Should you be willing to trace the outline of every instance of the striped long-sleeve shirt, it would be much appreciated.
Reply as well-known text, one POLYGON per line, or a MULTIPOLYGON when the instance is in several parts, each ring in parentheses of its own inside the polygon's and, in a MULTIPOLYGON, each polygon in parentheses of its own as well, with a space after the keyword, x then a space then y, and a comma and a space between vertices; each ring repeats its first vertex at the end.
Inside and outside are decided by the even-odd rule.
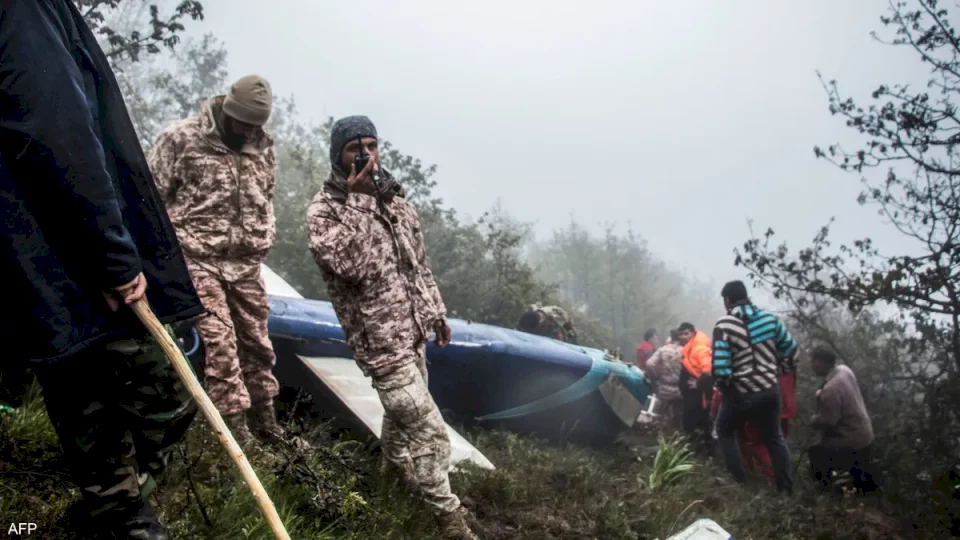
POLYGON ((732 384, 739 392, 746 393, 762 391, 778 385, 779 376, 795 369, 798 345, 779 319, 774 315, 749 304, 741 304, 733 307, 716 323, 713 334, 713 345, 712 372, 714 380, 721 386, 732 384))

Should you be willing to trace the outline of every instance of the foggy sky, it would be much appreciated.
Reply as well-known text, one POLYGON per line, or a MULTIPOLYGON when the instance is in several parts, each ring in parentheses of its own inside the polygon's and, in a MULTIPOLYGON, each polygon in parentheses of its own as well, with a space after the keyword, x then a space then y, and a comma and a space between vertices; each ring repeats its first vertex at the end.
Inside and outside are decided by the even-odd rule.
POLYGON ((813 157, 813 145, 856 140, 840 118, 829 116, 826 96, 814 70, 839 81, 846 92, 865 101, 878 83, 924 81, 922 67, 909 52, 876 43, 868 33, 884 31, 879 21, 888 2, 867 0, 797 2, 748 0, 667 2, 582 0, 457 2, 437 0, 365 1, 278 0, 271 2, 204 0, 206 21, 190 25, 192 36, 212 31, 228 47, 231 78, 254 72, 269 78, 277 95, 295 95, 302 115, 318 122, 330 115, 367 114, 399 149, 438 166, 438 194, 461 213, 475 217, 499 201, 514 218, 536 222, 540 238, 574 218, 600 233, 607 222, 633 226, 659 257, 700 277, 721 281, 743 276, 732 264, 732 250, 748 238, 747 219, 752 218, 760 232, 770 225, 796 248, 808 244, 819 227, 835 215, 837 239, 873 234, 882 246, 900 244, 895 233, 883 227, 875 211, 856 206, 859 178, 813 157))

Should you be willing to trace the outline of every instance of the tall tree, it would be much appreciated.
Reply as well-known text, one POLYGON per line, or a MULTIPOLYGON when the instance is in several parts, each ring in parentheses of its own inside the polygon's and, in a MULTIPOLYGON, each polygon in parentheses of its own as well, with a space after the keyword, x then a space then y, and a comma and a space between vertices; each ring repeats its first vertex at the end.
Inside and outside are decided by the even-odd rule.
POLYGON ((271 130, 276 144, 278 167, 277 185, 274 204, 276 217, 277 239, 267 263, 307 298, 327 299, 325 285, 309 252, 306 225, 306 213, 311 200, 318 191, 330 169, 328 154, 331 121, 315 126, 308 125, 298 118, 297 107, 294 98, 278 99, 271 121, 271 130))
MULTIPOLYGON (((465 222, 435 194, 437 168, 402 152, 386 140, 381 142, 381 160, 405 188, 407 199, 419 210, 433 270, 452 316, 510 327, 529 306, 535 303, 563 303, 575 313, 583 343, 606 347, 631 347, 645 325, 670 320, 672 311, 664 305, 682 303, 676 293, 688 285, 649 256, 641 239, 629 232, 624 238, 610 233, 600 242, 575 227, 557 237, 569 236, 555 250, 567 271, 558 282, 565 290, 566 302, 556 295, 556 288, 526 261, 524 252, 531 242, 531 224, 518 222, 496 207, 476 222, 465 222), (583 308, 596 302, 591 311, 583 308)), ((159 10, 142 2, 81 2, 98 29, 105 47, 128 46, 111 57, 142 143, 147 148, 170 122, 196 114, 201 99, 223 92, 227 76, 227 54, 224 45, 209 34, 199 40, 163 41, 157 35, 173 36, 182 28, 174 23, 153 34, 155 47, 144 47, 142 28, 156 26, 159 10), (133 36, 126 41, 109 40, 116 35, 133 36)), ((267 262, 306 297, 326 299, 325 286, 307 248, 305 216, 308 205, 329 173, 329 137, 333 118, 317 126, 301 120, 293 98, 278 98, 268 130, 275 139, 278 159, 278 176, 275 202, 277 241, 267 262)), ((174 15, 180 20, 192 13, 180 2, 174 15)))
POLYGON ((113 61, 124 58, 136 61, 140 60, 143 54, 156 54, 165 49, 172 51, 180 39, 179 35, 185 28, 183 24, 185 20, 203 20, 202 2, 194 0, 182 0, 173 8, 172 13, 162 13, 158 4, 150 4, 146 9, 150 15, 143 23, 135 28, 118 28, 107 20, 119 10, 137 9, 133 4, 147 5, 142 2, 133 2, 129 0, 74 0, 86 22, 105 45, 104 50, 107 57, 113 61))
POLYGON ((891 35, 887 40, 874 33, 874 38, 893 47, 909 49, 918 61, 931 68, 926 87, 907 84, 883 84, 875 89, 867 106, 843 95, 835 81, 824 82, 831 114, 841 116, 863 139, 861 147, 849 151, 838 144, 813 149, 816 156, 863 177, 864 188, 857 202, 875 207, 893 229, 914 243, 908 254, 882 255, 869 236, 832 250, 829 238, 830 224, 825 225, 814 238, 812 245, 792 254, 785 244, 774 244, 772 230, 751 239, 736 254, 736 263, 745 266, 757 280, 771 286, 777 297, 808 292, 836 299, 854 310, 877 304, 893 304, 927 339, 939 339, 938 333, 945 334, 954 368, 960 367, 960 174, 956 145, 960 140, 960 122, 956 103, 960 89, 960 43, 947 12, 936 0, 915 0, 893 3, 881 21, 891 35))
POLYGON ((135 62, 128 59, 117 60, 117 79, 125 95, 131 116, 143 146, 148 149, 163 130, 171 123, 197 114, 200 104, 204 99, 224 92, 228 75, 226 50, 222 43, 209 34, 198 40, 187 40, 179 45, 177 50, 162 57, 157 56, 135 62))
POLYGON ((916 0, 893 3, 881 22, 891 35, 886 40, 874 33, 874 38, 892 47, 909 49, 931 71, 926 87, 918 88, 909 84, 879 85, 865 106, 842 94, 836 81, 824 82, 831 114, 839 116, 863 138, 860 146, 850 151, 837 144, 814 148, 815 156, 860 176, 864 186, 857 203, 875 207, 888 226, 913 244, 902 254, 882 254, 869 236, 834 249, 829 239, 830 223, 818 230, 811 245, 792 254, 785 243, 775 243, 773 229, 749 239, 735 254, 737 264, 746 267, 758 284, 766 285, 789 307, 790 317, 807 338, 826 343, 864 374, 871 411, 895 408, 884 415, 884 427, 893 437, 890 446, 904 452, 904 446, 948 460, 960 459, 960 409, 960 251, 960 208, 957 151, 960 129, 956 103, 960 89, 960 44, 947 12, 933 0, 916 0), (878 317, 876 308, 895 307, 896 316, 888 319, 878 317), (910 441, 922 441, 919 449, 910 441))
POLYGON ((182 21, 202 19, 202 5, 198 2, 180 2, 173 9, 173 14, 161 15, 161 6, 135 0, 74 0, 88 23, 95 31, 102 48, 107 52, 142 145, 148 148, 167 124, 195 113, 201 98, 221 91, 227 74, 226 51, 223 44, 207 33, 201 40, 189 39, 181 42, 179 34, 184 30, 182 21))

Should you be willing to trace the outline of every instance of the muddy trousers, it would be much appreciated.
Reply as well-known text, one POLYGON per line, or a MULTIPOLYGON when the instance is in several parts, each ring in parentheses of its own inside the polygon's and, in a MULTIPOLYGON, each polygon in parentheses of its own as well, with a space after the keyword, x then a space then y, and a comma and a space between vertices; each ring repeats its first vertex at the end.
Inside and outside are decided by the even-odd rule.
POLYGON ((420 347, 417 361, 406 364, 387 374, 373 378, 373 386, 377 390, 384 408, 384 415, 381 436, 381 447, 384 458, 394 466, 402 471, 407 482, 420 491, 425 501, 438 516, 457 511, 460 505, 459 498, 452 493, 448 476, 451 465, 451 446, 446 424, 428 389, 424 347, 420 347))
POLYGON ((249 410, 252 402, 260 402, 272 399, 279 393, 279 385, 272 372, 276 358, 268 333, 269 302, 263 279, 259 272, 249 277, 232 281, 226 281, 212 269, 188 262, 191 276, 204 306, 212 314, 199 320, 196 326, 205 347, 204 387, 221 415, 230 415, 249 410))
POLYGON ((156 480, 165 468, 174 445, 182 439, 196 414, 197 406, 179 379, 159 344, 151 338, 117 341, 89 349, 61 362, 34 368, 42 387, 47 412, 58 436, 66 463, 83 496, 88 511, 95 516, 115 510, 120 511, 150 496, 156 487, 156 480))

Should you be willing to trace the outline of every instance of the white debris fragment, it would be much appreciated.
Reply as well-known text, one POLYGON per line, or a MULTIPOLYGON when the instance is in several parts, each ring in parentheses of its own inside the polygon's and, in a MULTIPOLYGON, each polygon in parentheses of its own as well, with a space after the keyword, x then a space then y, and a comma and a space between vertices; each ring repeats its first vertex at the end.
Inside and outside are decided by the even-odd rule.
POLYGON ((668 538, 667 540, 733 540, 732 535, 711 519, 701 519, 696 521, 679 533, 668 538))

